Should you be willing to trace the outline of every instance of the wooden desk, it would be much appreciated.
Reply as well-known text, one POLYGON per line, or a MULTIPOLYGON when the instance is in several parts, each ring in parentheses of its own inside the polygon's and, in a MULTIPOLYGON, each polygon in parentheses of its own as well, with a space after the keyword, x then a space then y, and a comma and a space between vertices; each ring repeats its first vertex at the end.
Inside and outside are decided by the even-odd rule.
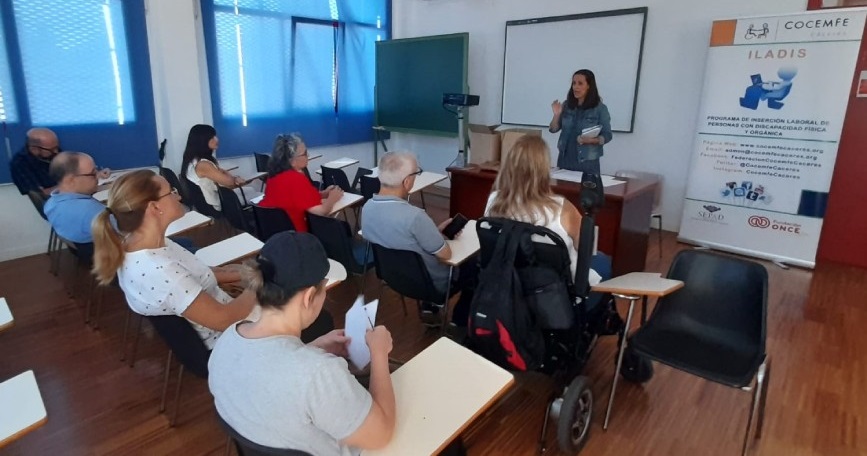
POLYGON ((257 254, 265 244, 251 235, 245 232, 203 248, 198 250, 195 254, 202 262, 211 267, 219 266, 230 263, 249 256, 257 254))
POLYGON ((337 285, 341 282, 346 280, 347 272, 344 266, 340 263, 334 260, 329 258, 328 260, 330 268, 326 275, 327 282, 326 283, 326 290, 330 289, 337 285))
MULTIPOLYGON (((359 160, 345 157, 339 159, 328 162, 322 165, 322 167, 326 167, 334 169, 341 169, 359 163, 359 160)), ((315 171, 316 173, 322 175, 321 168, 315 171)))
MULTIPOLYGON (((599 250, 612 256, 614 276, 645 269, 645 264, 654 192, 654 183, 635 179, 627 179, 625 184, 604 188, 605 200, 604 205, 596 217, 596 223, 599 227, 599 250)), ((477 167, 447 168, 451 175, 450 200, 450 216, 460 213, 471 219, 477 219, 483 216, 486 203, 497 175, 496 171, 484 171, 477 167)), ((580 207, 580 197, 581 185, 575 182, 556 180, 552 180, 552 189, 556 193, 564 196, 577 207, 580 207)))
POLYGON ((442 337, 395 371, 392 376, 396 405, 396 428, 391 442, 383 449, 363 452, 366 455, 430 455, 439 453, 473 421, 490 407, 515 383, 512 374, 447 338, 442 337))
POLYGON ((14 319, 11 313, 11 311, 5 298, 0 298, 0 331, 7 329, 13 325, 14 319))
POLYGON ((470 220, 465 226, 459 236, 455 239, 446 241, 451 249, 452 256, 444 262, 452 267, 459 266, 469 258, 480 250, 480 244, 476 227, 476 220, 470 220))
POLYGON ((181 218, 173 222, 167 227, 166 236, 174 236, 180 234, 198 227, 211 224, 214 220, 196 211, 189 211, 181 218))
POLYGON ((358 203, 363 200, 363 196, 354 193, 344 192, 340 199, 335 203, 329 215, 334 215, 341 211, 358 203))
POLYGON ((22 373, 12 378, 0 383, 0 448, 39 427, 47 421, 47 414, 33 370, 22 373))

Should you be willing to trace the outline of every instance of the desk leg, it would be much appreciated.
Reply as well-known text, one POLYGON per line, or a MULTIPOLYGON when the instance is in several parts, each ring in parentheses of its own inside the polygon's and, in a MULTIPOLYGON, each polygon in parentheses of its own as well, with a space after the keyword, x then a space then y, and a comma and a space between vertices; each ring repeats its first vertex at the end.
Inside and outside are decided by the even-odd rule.
POLYGON ((446 335, 446 329, 448 321, 449 311, 450 292, 454 268, 454 266, 450 266, 449 270, 446 293, 445 294, 445 299, 442 310, 443 319, 441 327, 441 336, 446 335))
POLYGON ((603 429, 607 430, 615 394, 619 373, 621 368, 627 342, 627 336, 631 325, 631 321, 636 301, 639 297, 630 297, 630 303, 624 330, 623 338, 620 344, 617 361, 612 383, 603 429))

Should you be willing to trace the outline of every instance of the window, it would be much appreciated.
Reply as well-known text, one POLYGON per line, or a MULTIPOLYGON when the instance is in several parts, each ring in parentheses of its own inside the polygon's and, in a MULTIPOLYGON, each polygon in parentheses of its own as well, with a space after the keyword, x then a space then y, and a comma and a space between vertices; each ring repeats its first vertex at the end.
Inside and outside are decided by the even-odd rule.
MULTIPOLYGON (((155 161, 156 133, 143 4, 143 0, 79 0, 72 2, 61 0, 16 0, 0 4, 0 35, 0 116, 9 144, 7 158, 24 147, 26 130, 34 126, 48 127, 56 132, 64 149, 89 152, 100 165, 121 168, 151 164, 155 161)), ((0 181, 10 182, 8 166, 1 166, 0 181)))
POLYGON ((372 140, 375 42, 390 37, 390 1, 384 0, 204 0, 202 4, 214 123, 220 137, 222 155, 246 155, 252 152, 270 150, 273 139, 279 133, 299 131, 310 145, 316 146, 354 143, 372 140))

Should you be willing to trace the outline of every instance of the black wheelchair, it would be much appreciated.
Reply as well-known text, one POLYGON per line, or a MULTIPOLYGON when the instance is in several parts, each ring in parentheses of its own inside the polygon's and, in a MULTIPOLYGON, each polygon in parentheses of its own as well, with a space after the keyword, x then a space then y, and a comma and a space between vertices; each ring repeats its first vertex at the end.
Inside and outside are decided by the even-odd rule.
MULTIPOLYGON (((548 277, 547 283, 528 283, 521 279, 524 296, 535 326, 541 332, 544 343, 544 355, 541 362, 534 366, 536 370, 553 376, 557 385, 548 404, 537 451, 544 454, 549 419, 557 420, 557 442, 562 452, 569 454, 577 454, 587 441, 591 426, 594 400, 589 378, 581 374, 600 336, 618 335, 621 344, 625 328, 611 295, 591 292, 588 277, 593 254, 594 216, 601 202, 601 181, 597 191, 585 182, 582 192, 582 223, 575 276, 571 274, 570 259, 566 244, 557 234, 546 228, 499 218, 480 218, 476 224, 480 243, 480 265, 483 270, 488 267, 504 267, 491 257, 499 237, 508 224, 510 233, 517 227, 520 231, 521 241, 516 253, 513 265, 519 276, 525 271, 534 268, 533 278, 548 277), (546 270, 548 274, 539 274, 540 269, 546 270)), ((648 381, 653 372, 649 360, 629 354, 624 359, 621 374, 627 381, 640 382, 648 381)), ((471 334, 466 344, 475 351, 471 334)))

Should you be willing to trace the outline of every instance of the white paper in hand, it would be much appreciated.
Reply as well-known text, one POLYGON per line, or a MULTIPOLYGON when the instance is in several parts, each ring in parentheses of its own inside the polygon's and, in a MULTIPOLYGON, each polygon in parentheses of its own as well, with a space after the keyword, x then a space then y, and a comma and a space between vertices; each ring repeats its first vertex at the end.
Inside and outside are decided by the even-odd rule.
POLYGON ((363 296, 359 296, 353 305, 347 312, 345 318, 345 335, 351 339, 348 348, 349 359, 358 370, 364 369, 370 362, 371 355, 365 337, 367 331, 372 329, 378 307, 378 300, 374 300, 366 305, 363 304, 363 296))

